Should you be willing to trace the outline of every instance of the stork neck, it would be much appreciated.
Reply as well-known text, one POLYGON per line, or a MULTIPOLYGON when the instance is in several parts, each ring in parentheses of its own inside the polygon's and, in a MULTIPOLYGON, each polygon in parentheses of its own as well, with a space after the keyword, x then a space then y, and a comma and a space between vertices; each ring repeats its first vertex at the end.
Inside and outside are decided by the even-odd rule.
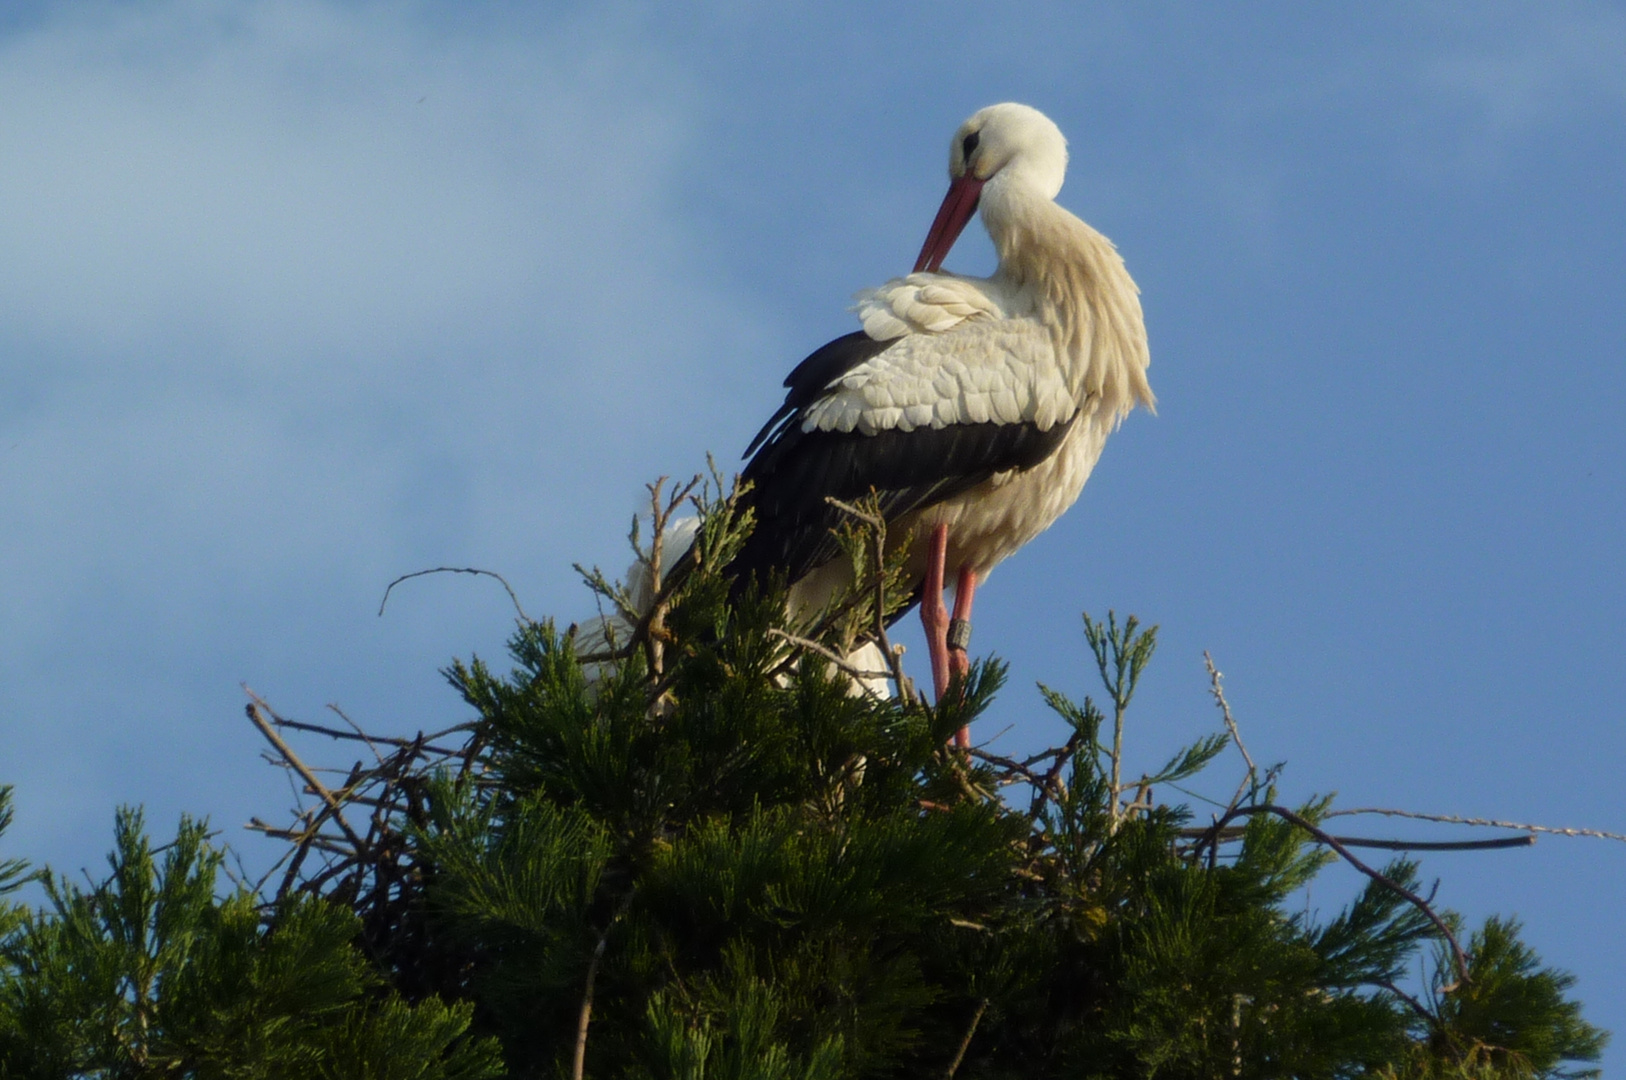
POLYGON ((1048 328, 1076 399, 1119 419, 1138 403, 1152 408, 1155 401, 1144 374, 1148 361, 1145 331, 1136 287, 1111 241, 1039 191, 1018 181, 1001 184, 998 174, 985 186, 980 213, 1001 261, 995 277, 1029 297, 1036 317, 1048 328))
POLYGON ((996 175, 984 188, 979 211, 999 258, 999 276, 1016 286, 1035 284, 1058 258, 1068 260, 1074 238, 1071 224, 1082 224, 1076 217, 1028 185, 996 175))

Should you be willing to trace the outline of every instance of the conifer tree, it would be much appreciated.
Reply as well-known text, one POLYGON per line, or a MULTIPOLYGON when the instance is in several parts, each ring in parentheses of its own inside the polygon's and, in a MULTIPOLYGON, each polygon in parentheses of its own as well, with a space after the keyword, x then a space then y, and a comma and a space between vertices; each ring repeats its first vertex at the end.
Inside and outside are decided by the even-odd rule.
MULTIPOLYGON (((119 815, 111 877, 86 891, 48 874, 43 910, 0 906, 0 1076, 602 1077, 617 1080, 829 1080, 860 1077, 1545 1078, 1592 1075, 1606 1035, 1583 1020, 1570 976, 1542 966, 1509 919, 1470 932, 1420 894, 1417 864, 1405 856, 1371 867, 1326 828, 1330 799, 1279 800, 1280 775, 1248 769, 1224 811, 1198 824, 1188 806, 1155 797, 1210 771, 1239 737, 1233 727, 1197 741, 1148 774, 1125 772, 1131 701, 1156 647, 1156 627, 1085 616, 1082 652, 1103 690, 1080 701, 1041 686, 1038 701, 1066 723, 1064 743, 1021 760, 951 746, 950 735, 983 714, 1005 681, 1005 665, 986 659, 934 706, 915 696, 886 637, 887 620, 908 604, 901 560, 872 509, 856 505, 843 541, 857 584, 828 611, 788 615, 783 580, 732 582, 725 570, 751 523, 727 498, 702 500, 693 551, 668 569, 651 543, 651 606, 595 571, 586 577, 628 631, 597 654, 549 621, 520 620, 506 675, 477 658, 446 673, 476 718, 433 735, 372 742, 394 748, 329 790, 273 733, 274 725, 358 736, 282 720, 257 700, 250 712, 319 799, 288 829, 263 828, 290 841, 282 886, 267 896, 215 889, 220 855, 191 820, 157 859, 134 812, 119 815), (1359 868, 1367 883, 1331 918, 1315 918, 1295 898, 1334 859, 1359 868), (866 639, 888 656, 893 696, 867 694, 847 658, 866 639)), ((655 493, 655 538, 678 504, 655 493)), ((0 895, 23 873, 0 865, 0 895)))
POLYGON ((1489 922, 1459 955, 1452 922, 1418 897, 1417 864, 1404 858, 1368 872, 1370 883, 1330 920, 1317 921, 1289 902, 1334 857, 1319 826, 1330 800, 1279 807, 1271 780, 1253 774, 1222 821, 1203 831, 1185 806, 1154 803, 1152 791, 1201 773, 1230 745, 1224 731, 1201 740, 1130 784, 1121 776, 1124 719, 1157 637, 1134 620, 1085 621, 1085 643, 1104 687, 1103 707, 1040 688, 1071 731, 1066 744, 1021 763, 952 749, 948 736, 981 714, 1004 682, 1004 665, 987 660, 934 708, 906 693, 883 701, 858 693, 837 659, 905 603, 899 551, 877 560, 882 540, 857 527, 845 538, 859 584, 832 612, 802 622, 787 616, 782 581, 732 587, 721 570, 745 528, 725 501, 707 507, 694 554, 636 632, 595 684, 585 679, 574 643, 548 623, 523 623, 512 644, 516 670, 501 677, 480 661, 451 668, 451 681, 477 711, 484 769, 434 783, 426 823, 415 828, 434 947, 448 950, 486 1029, 499 1035, 514 1074, 663 1077, 984 1076, 1563 1076, 1565 1064, 1596 1060, 1604 1036, 1581 1020, 1567 976, 1541 968, 1507 922, 1489 922), (1427 1003, 1399 987, 1420 949, 1434 955, 1427 1003))
MULTIPOLYGON (((255 897, 242 890, 215 895, 222 854, 208 844, 203 823, 183 818, 174 840, 155 852, 145 835, 140 812, 125 810, 118 814, 109 877, 87 889, 48 872, 40 877, 48 902, 42 910, 5 909, 0 950, 0 1076, 21 1078, 120 1077, 318 1077, 339 1080, 474 1080, 500 1075, 496 1045, 466 1036, 472 1006, 429 999, 412 1006, 385 989, 378 973, 354 947, 358 921, 350 911, 313 896, 293 896, 277 912, 261 912, 255 897)), ((0 868, 0 889, 20 884, 21 867, 15 861, 0 868)))

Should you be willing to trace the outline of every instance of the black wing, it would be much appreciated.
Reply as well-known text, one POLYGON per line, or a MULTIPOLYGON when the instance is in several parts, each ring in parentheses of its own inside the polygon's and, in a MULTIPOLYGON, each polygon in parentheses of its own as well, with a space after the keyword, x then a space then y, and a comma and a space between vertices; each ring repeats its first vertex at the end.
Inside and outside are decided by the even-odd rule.
POLYGON ((856 331, 833 340, 818 349, 798 364, 782 383, 789 391, 783 404, 752 440, 743 455, 748 458, 785 422, 795 413, 815 402, 832 383, 848 372, 890 348, 898 340, 877 341, 862 331, 856 331))
POLYGON ((840 376, 898 342, 876 342, 860 332, 834 340, 804 360, 787 379, 787 400, 753 441, 746 455, 756 451, 741 476, 753 485, 744 502, 756 513, 756 528, 732 566, 740 582, 780 569, 792 583, 836 556, 839 548, 831 531, 841 523, 842 513, 828 504, 827 496, 847 501, 877 493, 883 514, 889 521, 962 493, 1001 471, 1032 468, 1054 453, 1071 425, 1072 418, 1042 431, 1032 423, 967 423, 905 431, 893 429, 871 433, 800 430, 804 414, 840 376))

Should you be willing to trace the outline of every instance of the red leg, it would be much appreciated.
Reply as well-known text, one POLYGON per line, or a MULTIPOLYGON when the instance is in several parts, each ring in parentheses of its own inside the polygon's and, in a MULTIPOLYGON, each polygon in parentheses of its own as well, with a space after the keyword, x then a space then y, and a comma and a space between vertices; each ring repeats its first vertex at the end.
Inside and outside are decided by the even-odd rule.
MULTIPOLYGON (((977 582, 977 572, 963 565, 957 574, 956 597, 952 621, 949 625, 955 641, 948 645, 948 658, 952 674, 962 681, 968 677, 970 665, 968 651, 970 622, 973 600, 977 582)), ((970 744, 968 728, 962 728, 956 735, 956 745, 967 748, 970 744)))
POLYGON ((920 606, 921 621, 925 632, 932 671, 935 699, 940 702, 949 686, 950 663, 946 637, 949 623, 949 614, 943 602, 947 538, 947 524, 939 524, 933 529, 930 537, 927 566, 920 606))

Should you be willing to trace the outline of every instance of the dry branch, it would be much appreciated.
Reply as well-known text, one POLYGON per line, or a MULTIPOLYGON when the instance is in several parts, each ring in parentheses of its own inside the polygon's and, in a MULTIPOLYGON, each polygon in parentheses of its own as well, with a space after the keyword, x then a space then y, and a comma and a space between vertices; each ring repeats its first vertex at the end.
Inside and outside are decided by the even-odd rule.
POLYGON ((785 641, 796 648, 815 652, 851 678, 863 682, 878 678, 890 678, 892 673, 884 671, 869 671, 857 668, 838 653, 815 641, 769 627, 767 634, 785 641))
POLYGON ((491 577, 498 581, 506 591, 521 621, 527 623, 533 621, 525 614, 516 594, 504 577, 493 571, 477 568, 463 568, 442 566, 408 573, 400 576, 389 583, 382 597, 378 615, 382 617, 389 597, 394 587, 408 580, 424 576, 443 573, 465 574, 491 577))
POLYGON ((282 757, 323 800, 335 821, 358 851, 364 850, 364 842, 354 832, 342 815, 341 805, 336 797, 297 756, 276 731, 260 714, 262 707, 268 715, 272 711, 261 699, 245 686, 245 690, 252 700, 245 710, 246 714, 282 757))
POLYGON ((985 998, 980 1001, 962 1038, 955 1055, 945 1072, 945 1080, 952 1080, 961 1064, 979 1025, 989 1005, 989 1000, 985 998))
POLYGON ((615 912, 601 934, 594 949, 586 976, 583 1000, 579 1010, 573 1058, 572 1080, 582 1080, 584 1073, 586 1045, 593 1007, 597 974, 606 951, 610 934, 630 905, 634 893, 630 891, 624 895, 615 912))
POLYGON ((884 517, 877 513, 873 514, 828 495, 826 502, 869 527, 873 540, 874 638, 887 660, 897 694, 902 701, 909 704, 913 699, 913 683, 902 669, 902 648, 893 646, 888 637, 885 604, 887 527, 884 517))
MULTIPOLYGON (((1477 841, 1421 841, 1340 836, 1331 837, 1346 846, 1398 851, 1491 850, 1527 847, 1533 845, 1537 839, 1533 836, 1507 837, 1477 841)), ((1211 827, 1181 829, 1178 835, 1190 839, 1204 839, 1216 836, 1211 827)), ((1222 843, 1241 839, 1246 831, 1238 826, 1220 829, 1216 838, 1222 843)))
POLYGON ((1492 819, 1452 815, 1432 814, 1387 808, 1365 807, 1331 811, 1326 816, 1331 817, 1369 814, 1479 827, 1490 827, 1537 833, 1576 837, 1591 837, 1626 842, 1626 834, 1586 828, 1556 827, 1492 819))
POLYGON ((1207 832, 1206 841, 1211 845, 1217 841, 1220 832, 1233 817, 1272 813, 1303 830, 1339 855, 1356 870, 1408 901, 1434 925, 1451 949, 1459 982, 1465 984, 1469 981, 1467 955, 1451 928, 1434 910, 1429 902, 1404 886, 1369 866, 1352 854, 1346 845, 1294 811, 1269 803, 1233 809, 1207 832))

